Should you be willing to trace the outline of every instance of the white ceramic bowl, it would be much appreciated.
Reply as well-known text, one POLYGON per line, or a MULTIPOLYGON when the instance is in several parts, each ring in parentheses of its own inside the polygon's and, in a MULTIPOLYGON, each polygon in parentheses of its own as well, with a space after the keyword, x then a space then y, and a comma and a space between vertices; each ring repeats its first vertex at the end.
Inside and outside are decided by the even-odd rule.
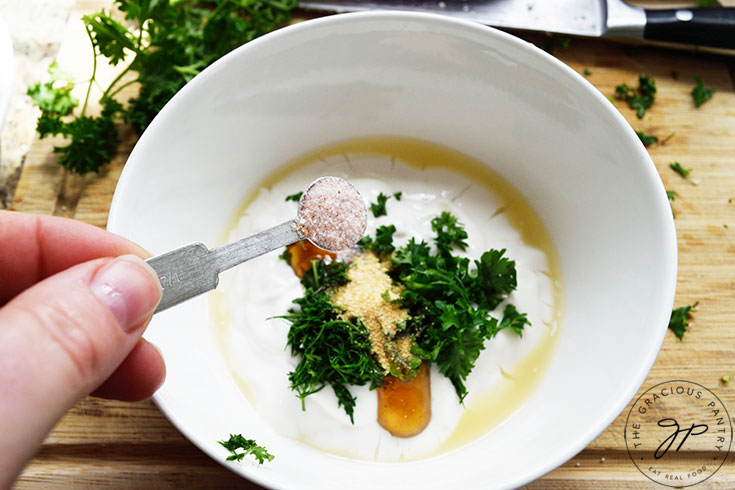
POLYGON ((515 487, 542 476, 579 452, 614 420, 642 384, 660 348, 672 306, 676 273, 676 242, 671 210, 655 167, 630 126, 601 93, 567 66, 522 40, 490 28, 431 15, 400 13, 368 13, 336 16, 302 23, 260 38, 224 57, 183 88, 156 118, 135 147, 121 177, 110 212, 109 229, 138 242, 155 254, 198 240, 215 247, 244 197, 267 175, 296 156, 328 143, 361 136, 394 135, 424 139, 453 148, 485 162, 517 187, 537 211, 549 231, 560 258, 564 288, 563 320, 555 353, 539 387, 507 421, 477 442, 434 458, 404 463, 372 463, 331 456, 282 437, 262 422, 231 381, 216 348, 206 298, 200 297, 154 317, 146 336, 161 348, 168 366, 168 379, 154 398, 163 411, 190 440, 223 465, 226 452, 215 442, 232 431, 265 443, 278 458, 266 465, 226 463, 229 468, 263 485, 279 488, 418 488, 422 489, 515 487))

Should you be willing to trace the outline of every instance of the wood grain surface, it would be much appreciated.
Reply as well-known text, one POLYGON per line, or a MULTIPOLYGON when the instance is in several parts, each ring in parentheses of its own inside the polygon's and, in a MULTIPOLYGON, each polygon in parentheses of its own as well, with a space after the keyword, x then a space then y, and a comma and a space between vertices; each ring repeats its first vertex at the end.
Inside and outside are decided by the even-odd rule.
MULTIPOLYGON (((573 38, 568 48, 555 50, 554 55, 579 72, 590 71, 587 79, 605 95, 612 95, 617 83, 635 84, 639 73, 655 77, 658 89, 657 101, 641 121, 622 101, 613 102, 634 128, 668 141, 648 147, 666 188, 679 193, 673 205, 679 248, 679 266, 676 307, 699 301, 690 330, 681 342, 669 331, 658 357, 639 394, 658 383, 674 379, 686 379, 710 388, 735 415, 735 62, 729 58, 655 48, 625 46, 604 41, 573 38), (695 109, 690 94, 697 74, 717 93, 699 109, 695 109), (685 180, 668 167, 674 160, 693 171, 685 180), (734 379, 727 385, 719 379, 727 373, 734 379)), ((258 488, 202 454, 173 427, 151 401, 128 403, 88 398, 80 402, 58 424, 18 480, 16 488, 258 488)), ((104 227, 116 181, 137 138, 128 128, 122 128, 120 153, 99 174, 83 177, 69 174, 56 164, 52 140, 35 141, 26 159, 11 208, 20 212, 66 216, 104 227)), ((623 435, 627 407, 609 428, 573 459, 527 487, 534 489, 593 489, 660 488, 640 474, 629 458, 623 435)), ((78 1, 58 58, 65 69, 84 74, 90 61, 75 54, 85 34, 75 22, 82 14, 109 7, 109 1, 78 1)), ((702 488, 735 488, 735 457, 731 457, 702 488)), ((524 36, 539 45, 547 42, 543 35, 524 36)))

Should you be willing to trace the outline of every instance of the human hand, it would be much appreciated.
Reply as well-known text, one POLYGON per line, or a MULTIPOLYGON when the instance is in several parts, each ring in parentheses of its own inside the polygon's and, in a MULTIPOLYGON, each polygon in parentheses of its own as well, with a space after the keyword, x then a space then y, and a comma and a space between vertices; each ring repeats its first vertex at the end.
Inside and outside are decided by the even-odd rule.
POLYGON ((0 210, 0 489, 10 486, 25 464, 34 454, 45 436, 66 411, 87 394, 130 401, 147 398, 160 386, 165 375, 164 362, 156 348, 140 338, 161 297, 161 286, 154 271, 140 258, 150 256, 142 248, 120 237, 83 223, 58 217, 28 215, 0 210))

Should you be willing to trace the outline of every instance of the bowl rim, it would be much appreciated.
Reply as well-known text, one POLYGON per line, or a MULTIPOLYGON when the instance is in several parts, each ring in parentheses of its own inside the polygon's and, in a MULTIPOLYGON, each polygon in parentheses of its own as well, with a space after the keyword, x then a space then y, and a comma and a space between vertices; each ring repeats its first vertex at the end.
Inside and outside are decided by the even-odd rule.
MULTIPOLYGON (((656 212, 660 215, 665 248, 660 252, 668 266, 659 297, 666 298, 651 323, 664 325, 649 347, 648 356, 638 364, 639 368, 628 389, 618 395, 618 402, 608 407, 606 415, 568 442, 566 450, 560 451, 529 471, 512 478, 509 488, 518 487, 538 479, 557 468, 579 453, 612 424, 634 397, 647 377, 659 353, 667 331, 667 320, 674 303, 678 262, 677 240, 673 217, 660 176, 649 154, 626 119, 595 86, 565 63, 529 42, 506 32, 472 21, 431 13, 394 10, 374 10, 330 15, 288 25, 259 37, 235 49, 213 63, 179 90, 153 120, 140 139, 151 138, 158 130, 161 120, 193 90, 231 60, 259 48, 260 44, 277 42, 283 37, 342 24, 376 20, 417 22, 425 24, 437 23, 474 32, 531 52, 543 63, 549 64, 562 73, 579 89, 585 91, 600 102, 600 108, 621 130, 646 166, 642 170, 660 192, 656 202, 656 212)), ((173 425, 192 443, 219 464, 257 484, 272 488, 287 488, 274 481, 262 472, 253 471, 246 465, 231 465, 188 429, 162 397, 157 393, 152 396, 155 403, 173 425)), ((140 146, 136 143, 119 178, 110 206, 107 229, 114 232, 118 227, 118 217, 124 213, 121 202, 130 193, 131 175, 142 163, 136 158, 140 146)))

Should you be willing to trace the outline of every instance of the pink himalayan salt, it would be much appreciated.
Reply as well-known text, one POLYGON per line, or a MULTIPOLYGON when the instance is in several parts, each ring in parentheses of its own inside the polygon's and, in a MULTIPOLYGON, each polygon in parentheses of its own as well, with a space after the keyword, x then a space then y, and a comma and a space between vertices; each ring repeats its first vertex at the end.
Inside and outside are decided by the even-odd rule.
POLYGON ((304 194, 299 204, 299 210, 296 222, 296 228, 300 235, 309 240, 322 249, 333 251, 345 250, 355 245, 363 235, 367 224, 367 212, 361 195, 352 185, 345 180, 337 177, 327 176, 318 179, 311 184, 304 194))

